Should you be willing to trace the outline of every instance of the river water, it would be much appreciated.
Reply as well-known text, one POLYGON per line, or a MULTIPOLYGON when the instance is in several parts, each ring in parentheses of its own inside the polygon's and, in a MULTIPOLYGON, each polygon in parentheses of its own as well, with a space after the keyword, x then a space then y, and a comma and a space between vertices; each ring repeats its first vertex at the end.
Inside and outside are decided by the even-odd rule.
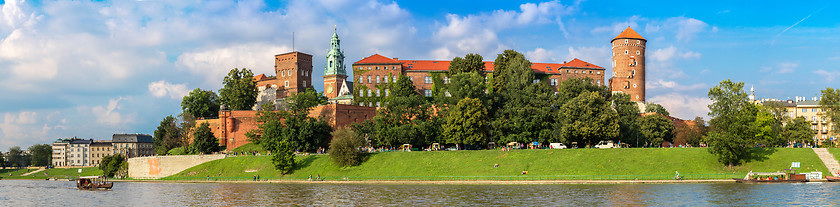
POLYGON ((760 184, 713 183, 707 184, 603 184, 595 185, 573 184, 551 185, 407 185, 385 184, 268 184, 212 183, 162 183, 140 182, 116 182, 112 190, 102 191, 82 191, 75 189, 74 182, 58 181, 11 180, 0 180, 0 206, 290 206, 508 206, 732 206, 780 206, 803 205, 840 206, 836 195, 840 190, 840 183, 760 184))

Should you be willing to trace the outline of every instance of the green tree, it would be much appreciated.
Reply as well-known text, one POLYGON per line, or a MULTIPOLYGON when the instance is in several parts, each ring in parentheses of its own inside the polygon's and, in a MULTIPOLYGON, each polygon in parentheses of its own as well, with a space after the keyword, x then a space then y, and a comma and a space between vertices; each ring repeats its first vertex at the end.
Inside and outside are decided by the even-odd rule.
MULTIPOLYGON (((513 50, 505 50, 503 53, 498 55, 494 62, 494 69, 492 74, 493 78, 490 85, 491 86, 491 90, 495 92, 504 90, 509 81, 508 80, 509 76, 505 75, 510 70, 515 69, 509 66, 515 65, 516 66, 521 66, 523 60, 527 61, 524 56, 524 55, 520 53, 513 50), (516 59, 519 63, 510 63, 516 59)), ((527 67, 530 68, 530 66, 527 67)))
POLYGON ((661 146, 665 142, 672 142, 673 140, 675 128, 673 122, 669 119, 660 114, 650 115, 641 117, 639 121, 640 129, 641 134, 645 137, 646 143, 652 146, 661 146))
POLYGON ((295 166, 296 166, 295 157, 296 156, 292 147, 285 141, 281 141, 276 144, 276 146, 272 148, 272 162, 275 166, 276 169, 281 171, 281 174, 286 174, 291 173, 295 166))
POLYGON ((31 157, 31 164, 34 166, 47 166, 51 164, 52 152, 52 148, 50 145, 46 144, 37 144, 29 147, 29 149, 31 157))
POLYGON ((809 122, 804 117, 800 116, 793 119, 789 120, 785 126, 782 132, 782 136, 787 138, 791 141, 801 144, 815 144, 813 139, 814 133, 809 122))
MULTIPOLYGON (((4 156, 0 156, 0 164, 0 168, 4 168, 6 167, 6 163, 4 157, 4 156)), ((0 155, 2 155, 3 154, 1 150, 0 153, 0 155)))
MULTIPOLYGON (((833 124, 833 126, 840 126, 840 89, 836 89, 828 87, 826 89, 821 91, 821 98, 819 104, 826 117, 828 117, 833 124)), ((840 133, 840 127, 833 127, 832 130, 836 133, 840 133)))
POLYGON ((24 159, 23 150, 18 146, 14 146, 9 149, 9 150, 7 158, 8 160, 7 162, 9 166, 18 168, 25 167, 29 166, 25 158, 24 159))
POLYGON ((98 167, 101 171, 102 170, 104 175, 107 176, 111 177, 115 176, 119 172, 121 168, 126 162, 125 163, 125 158, 120 154, 115 154, 113 155, 109 155, 102 158, 101 163, 98 167))
POLYGON ((464 98, 451 110, 446 118, 446 123, 443 127, 443 138, 447 143, 454 144, 464 144, 469 145, 486 144, 488 140, 488 116, 486 107, 482 104, 481 100, 470 98, 464 98))
POLYGON ((352 129, 344 127, 332 132, 332 140, 330 144, 329 156, 334 164, 339 167, 343 167, 354 166, 360 164, 364 155, 364 153, 359 149, 367 145, 366 144, 365 140, 361 137, 354 133, 352 129))
POLYGON ((782 125, 780 121, 776 119, 772 112, 765 107, 759 105, 755 105, 758 110, 755 115, 755 120, 751 125, 755 138, 755 142, 761 145, 771 147, 775 147, 782 146, 786 143, 786 139, 780 136, 782 131, 782 125))
MULTIPOLYGON (((430 103, 428 102, 416 92, 414 86, 406 76, 401 76, 396 83, 390 84, 392 94, 387 100, 387 104, 382 108, 377 111, 377 115, 372 119, 359 124, 352 125, 354 132, 370 141, 373 146, 385 146, 389 147, 398 146, 404 144, 411 144, 416 146, 420 146, 435 142, 440 142, 440 134, 442 130, 443 121, 440 115, 436 115, 430 103)), ((445 113, 438 110, 438 114, 445 113)))
MULTIPOLYGON (((606 86, 598 86, 593 83, 593 79, 589 78, 570 78, 566 80, 561 82, 558 88, 557 93, 557 99, 558 103, 562 105, 564 103, 579 96, 581 94, 585 92, 596 92, 601 95, 605 99, 611 99, 611 93, 606 86)), ((620 100, 619 104, 626 105, 635 104, 635 102, 629 102, 629 95, 626 96, 628 97, 627 101, 620 100)), ((618 100, 617 98, 612 100, 618 100)))
POLYGON ((650 102, 649 102, 645 104, 645 112, 653 112, 666 116, 670 116, 670 113, 662 106, 658 104, 650 102))
POLYGON ((190 153, 195 154, 199 154, 201 153, 206 154, 210 154, 219 151, 220 147, 217 139, 213 135, 208 123, 204 121, 193 133, 193 143, 189 148, 190 153))
POLYGON ((219 101, 223 104, 227 106, 232 110, 250 110, 255 104, 258 93, 254 79, 251 70, 243 68, 244 69, 233 68, 223 80, 223 88, 219 90, 219 101))
POLYGON ((559 112, 559 127, 561 135, 569 141, 579 142, 588 146, 603 140, 608 140, 618 136, 619 131, 618 116, 617 112, 610 108, 610 102, 606 101, 602 95, 597 92, 584 92, 577 97, 563 104, 559 112))
POLYGON ((182 131, 178 126, 177 119, 171 115, 166 117, 162 120, 157 128, 154 133, 154 137, 153 139, 155 148, 157 153, 162 155, 167 153, 171 149, 184 146, 184 141, 182 131))
POLYGON ((750 149, 756 141, 756 135, 754 129, 755 118, 758 111, 758 107, 747 101, 747 93, 743 91, 743 82, 736 83, 727 79, 710 89, 708 96, 714 102, 709 106, 711 119, 710 124, 714 130, 708 133, 704 140, 708 143, 710 152, 716 155, 721 163, 725 164, 730 167, 740 164, 742 160, 750 156, 750 149))
POLYGON ((218 99, 216 93, 212 91, 208 90, 202 90, 199 88, 197 88, 192 91, 187 96, 183 97, 181 104, 182 110, 187 113, 194 117, 198 117, 211 118, 218 117, 218 112, 220 108, 218 99))
POLYGON ((485 65, 483 61, 483 57, 481 55, 470 53, 463 58, 459 57, 455 57, 450 63, 449 70, 449 75, 454 75, 462 73, 473 73, 482 74, 485 70, 485 65))
POLYGON ((393 83, 389 86, 391 90, 390 90, 392 95, 388 98, 391 99, 394 97, 408 97, 415 96, 419 95, 416 90, 413 83, 407 76, 401 75, 396 82, 393 83))
POLYGON ((641 140, 642 137, 640 133, 639 122, 640 113, 636 102, 631 101, 629 94, 619 93, 611 96, 613 106, 618 115, 619 133, 618 138, 623 143, 628 143, 634 146, 638 147, 643 145, 645 140, 641 140))

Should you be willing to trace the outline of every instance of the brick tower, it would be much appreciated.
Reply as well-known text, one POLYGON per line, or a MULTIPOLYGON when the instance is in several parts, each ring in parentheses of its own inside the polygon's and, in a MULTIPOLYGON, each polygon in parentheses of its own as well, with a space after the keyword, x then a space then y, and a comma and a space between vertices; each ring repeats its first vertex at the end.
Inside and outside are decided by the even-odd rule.
POLYGON ((613 76, 610 80, 610 88, 613 93, 624 93, 629 94, 631 100, 639 103, 644 104, 645 100, 645 50, 646 40, 632 29, 629 27, 611 41, 613 62, 613 76))
POLYGON ((324 95, 329 99, 335 98, 339 96, 339 92, 347 77, 346 72, 344 61, 344 55, 340 48, 340 41, 336 31, 335 30, 331 40, 331 48, 326 57, 327 59, 325 68, 324 81, 324 95))
POLYGON ((306 89, 312 87, 311 83, 311 74, 313 69, 312 62, 312 55, 295 51, 287 53, 275 55, 275 69, 277 82, 278 86, 276 98, 281 99, 293 95, 306 89))

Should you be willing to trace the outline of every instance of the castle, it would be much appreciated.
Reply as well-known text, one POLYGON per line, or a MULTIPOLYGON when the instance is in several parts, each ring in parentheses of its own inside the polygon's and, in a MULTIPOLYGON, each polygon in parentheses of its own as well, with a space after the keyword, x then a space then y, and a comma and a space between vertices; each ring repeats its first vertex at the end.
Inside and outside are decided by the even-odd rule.
MULTIPOLYGON (((335 30, 326 56, 327 60, 324 71, 324 94, 329 100, 329 104, 316 107, 310 112, 310 116, 326 118, 334 128, 364 121, 376 115, 376 107, 382 107, 390 93, 386 85, 395 81, 401 76, 406 76, 413 82, 418 94, 427 97, 435 96, 433 86, 436 82, 449 83, 450 79, 446 75, 451 61, 445 60, 406 60, 375 54, 352 63, 353 76, 347 76, 344 52, 340 47, 340 38, 335 30)), ((199 120, 199 124, 205 122, 210 123, 212 132, 229 151, 249 142, 245 136, 246 132, 256 128, 256 110, 262 110, 262 104, 271 104, 278 108, 282 108, 283 99, 307 88, 312 88, 313 56, 305 53, 294 51, 275 55, 275 76, 271 77, 261 74, 254 77, 259 93, 256 104, 252 110, 244 111, 221 110, 218 119, 199 120)), ((562 63, 531 63, 537 78, 533 82, 547 81, 549 85, 556 89, 562 81, 572 78, 590 78, 595 85, 607 85, 613 93, 628 93, 632 100, 644 107, 645 93, 645 39, 629 27, 611 41, 612 46, 613 76, 608 82, 604 82, 605 68, 576 58, 562 63)), ((494 68, 493 62, 484 60, 485 72, 491 73, 494 68)))

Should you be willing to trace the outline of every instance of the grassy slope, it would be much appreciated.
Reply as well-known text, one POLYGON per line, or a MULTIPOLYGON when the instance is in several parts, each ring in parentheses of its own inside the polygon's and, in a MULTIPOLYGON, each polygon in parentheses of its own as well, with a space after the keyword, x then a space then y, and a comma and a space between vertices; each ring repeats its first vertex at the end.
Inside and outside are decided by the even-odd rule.
MULTIPOLYGON (((306 157, 298 157, 299 168, 293 172, 292 177, 302 177, 319 174, 323 176, 501 176, 519 175, 522 170, 528 170, 530 175, 652 175, 673 174, 676 170, 683 174, 745 173, 751 170, 758 172, 772 172, 790 167, 790 162, 795 161, 801 162, 801 172, 808 172, 818 170, 824 173, 828 171, 811 149, 799 149, 783 148, 764 153, 763 158, 755 159, 741 166, 729 169, 718 163, 715 157, 704 148, 676 148, 642 149, 625 149, 523 150, 505 152, 494 150, 439 152, 393 152, 372 154, 362 165, 343 169, 335 167, 326 155, 313 155, 306 157), (499 168, 494 168, 493 164, 499 164, 499 168)), ((213 176, 234 177, 250 177, 257 174, 264 177, 280 177, 279 171, 274 170, 269 156, 242 156, 213 161, 185 170, 173 177, 213 176)))
POLYGON ((37 170, 35 169, 6 169, 0 170, 0 177, 3 177, 3 179, 44 179, 52 177, 59 178, 67 178, 81 176, 101 175, 104 173, 96 167, 87 167, 85 168, 55 168, 49 169, 27 176, 20 176, 23 174, 37 170), (82 169, 82 173, 78 173, 78 169, 82 169), (11 177, 7 176, 11 173, 12 175, 11 177), (44 174, 46 171, 47 175, 44 174))
POLYGON ((266 154, 266 150, 265 150, 259 145, 257 145, 253 143, 250 143, 243 145, 234 149, 233 151, 236 152, 251 152, 256 151, 262 154, 266 154))

